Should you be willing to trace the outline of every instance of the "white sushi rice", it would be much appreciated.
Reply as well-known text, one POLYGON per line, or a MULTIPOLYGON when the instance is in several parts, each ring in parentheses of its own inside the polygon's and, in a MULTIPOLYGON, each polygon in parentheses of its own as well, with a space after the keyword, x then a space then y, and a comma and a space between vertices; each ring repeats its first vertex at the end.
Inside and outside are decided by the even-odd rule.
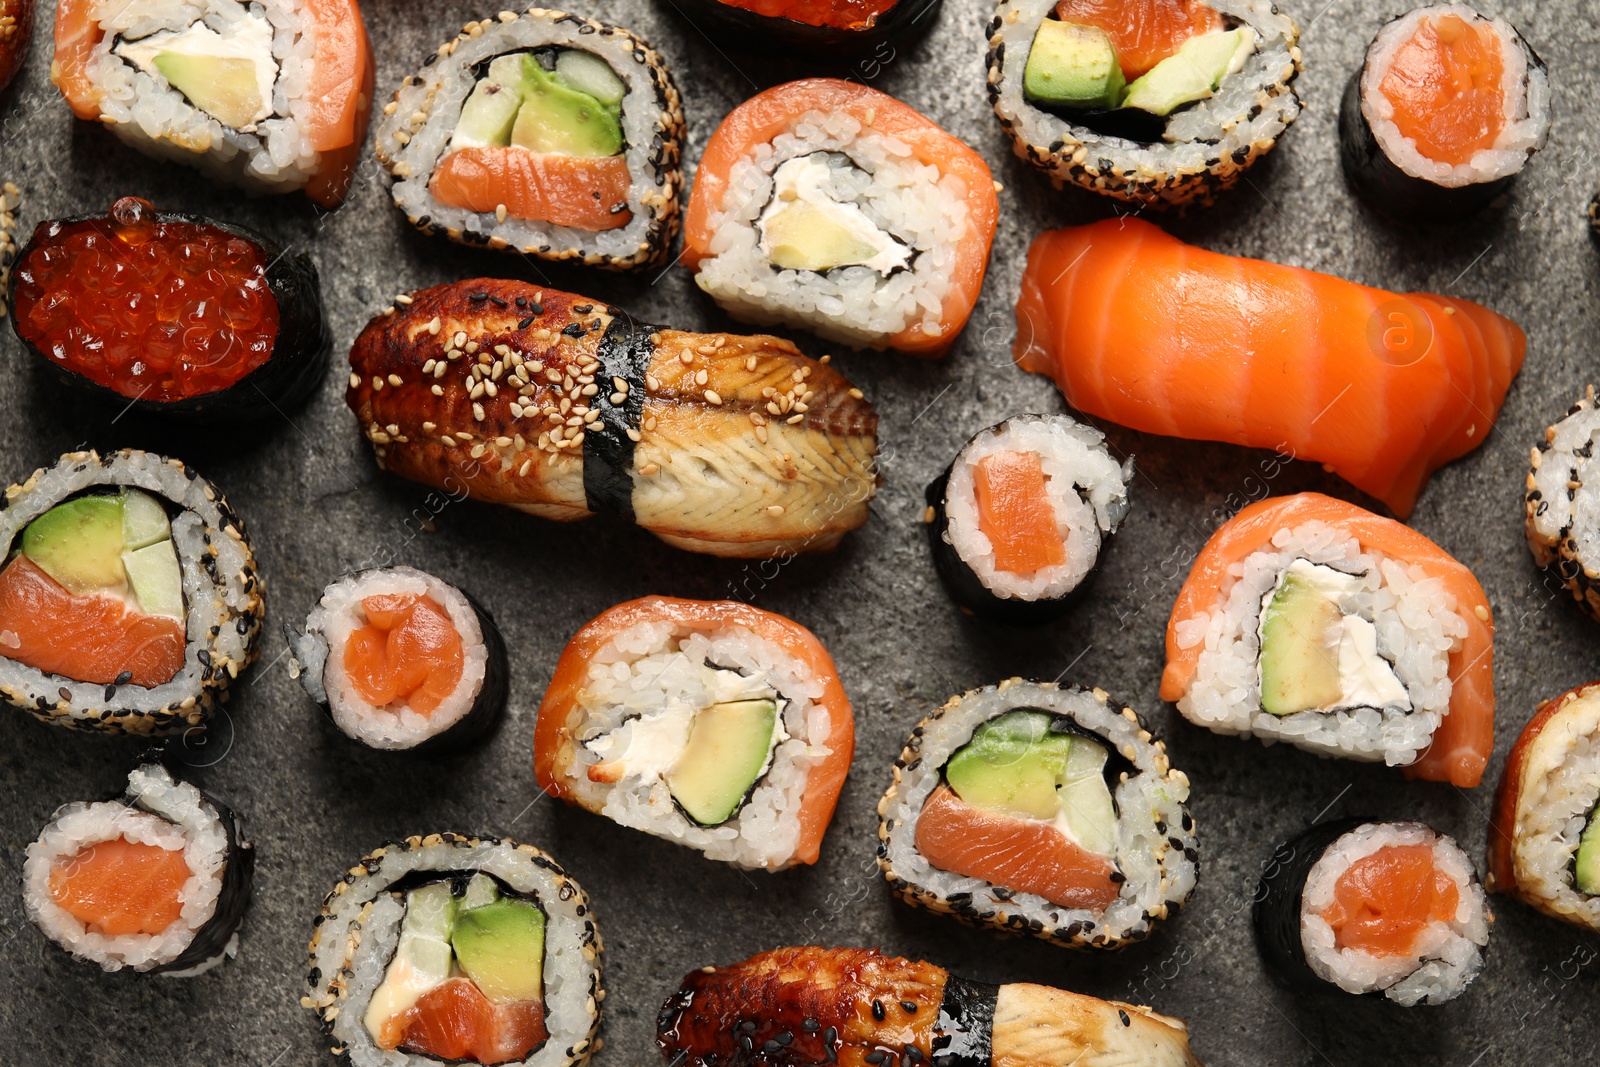
POLYGON ((1181 650, 1201 647, 1194 679, 1177 706, 1188 720, 1223 734, 1252 735, 1268 743, 1283 741, 1319 754, 1405 766, 1417 760, 1450 709, 1449 658, 1469 632, 1453 598, 1440 581, 1376 551, 1364 551, 1357 540, 1331 525, 1315 521, 1274 532, 1269 546, 1231 565, 1220 603, 1176 624, 1176 641, 1181 650), (1259 620, 1264 599, 1272 593, 1284 571, 1298 558, 1365 578, 1365 590, 1352 603, 1357 613, 1376 627, 1378 654, 1390 664, 1410 699, 1411 709, 1362 707, 1276 716, 1261 709, 1259 620))
POLYGON ((794 863, 800 828, 799 814, 810 771, 829 755, 830 716, 818 703, 826 685, 801 662, 745 627, 733 626, 711 633, 679 634, 670 622, 642 622, 613 637, 592 658, 580 705, 569 720, 577 745, 572 763, 562 769, 563 785, 580 805, 622 824, 698 850, 709 858, 748 868, 782 868, 794 863), (724 824, 706 827, 694 823, 678 808, 661 773, 629 774, 614 784, 591 782, 586 770, 602 758, 584 743, 611 733, 629 721, 679 704, 698 710, 712 702, 705 685, 707 659, 767 685, 781 696, 783 739, 774 747, 766 773, 759 778, 745 803, 724 824))
POLYGON ((947 528, 943 535, 986 588, 998 596, 1027 601, 1060 598, 1075 589, 1096 565, 1104 536, 1114 532, 1128 511, 1127 485, 1133 476, 1133 458, 1119 465, 1106 448, 1103 434, 1066 416, 1021 416, 979 434, 957 455, 950 472, 945 505, 947 528), (1027 574, 1016 574, 996 568, 993 546, 980 527, 974 482, 976 468, 985 457, 1002 452, 1034 453, 1040 457, 1046 490, 1067 558, 1064 563, 1027 574))
POLYGON ((942 305, 954 279, 956 251, 971 227, 965 180, 918 160, 907 142, 863 125, 852 113, 811 110, 792 118, 785 130, 732 164, 720 203, 710 204, 706 222, 710 254, 697 266, 696 283, 736 318, 758 325, 780 325, 811 330, 820 336, 856 347, 883 348, 894 335, 914 328, 935 339, 943 334, 942 305), (836 153, 848 158, 850 167, 831 184, 836 203, 854 205, 880 230, 911 251, 909 266, 884 274, 866 265, 844 266, 823 272, 777 268, 763 251, 760 220, 774 199, 774 174, 784 162, 821 153, 836 153))
MULTIPOLYGON (((152 764, 137 768, 130 774, 127 795, 123 800, 93 803, 76 802, 59 808, 38 839, 28 846, 23 872, 23 898, 27 913, 46 935, 78 958, 97 963, 108 972, 126 967, 145 972, 179 958, 214 914, 218 903, 228 848, 228 834, 222 820, 194 786, 174 779, 161 766, 152 764), (107 935, 92 930, 55 902, 50 891, 51 874, 59 864, 68 863, 93 846, 117 839, 182 852, 191 874, 178 893, 183 905, 178 919, 158 934, 107 935)), ((214 964, 233 952, 234 941, 225 952, 207 963, 214 964)))
POLYGON ((1482 948, 1487 944, 1490 920, 1484 892, 1476 879, 1470 860, 1453 840, 1419 823, 1366 824, 1338 838, 1308 872, 1301 904, 1301 938, 1307 961, 1314 973, 1349 993, 1361 994, 1382 990, 1387 998, 1405 1006, 1443 1003, 1457 996, 1482 968, 1482 948), (1435 867, 1453 881, 1459 894, 1457 910, 1451 921, 1431 920, 1421 933, 1411 954, 1382 957, 1359 949, 1337 947, 1334 930, 1322 916, 1334 902, 1338 880, 1354 863, 1392 845, 1431 845, 1435 867))
POLYGON ((328 706, 335 724, 349 737, 377 749, 408 749, 442 733, 469 714, 486 677, 489 652, 475 610, 465 595, 448 583, 411 567, 396 567, 349 576, 330 585, 307 619, 305 633, 293 636, 291 668, 313 699, 328 706), (366 597, 389 595, 427 596, 446 611, 463 643, 463 670, 455 689, 429 714, 418 713, 404 703, 378 707, 364 699, 344 671, 344 651, 352 634, 367 624, 360 602, 366 597))
POLYGON ((1450 189, 1514 176, 1546 141, 1550 124, 1550 89, 1547 74, 1539 64, 1530 62, 1530 53, 1517 31, 1502 18, 1485 18, 1466 4, 1446 3, 1417 8, 1387 23, 1369 47, 1360 80, 1361 110, 1384 154, 1406 174, 1450 189), (1477 151, 1467 163, 1456 165, 1434 160, 1422 154, 1415 140, 1405 136, 1396 125, 1394 104, 1379 89, 1398 52, 1416 35, 1422 21, 1455 14, 1470 24, 1490 26, 1501 41, 1502 81, 1506 123, 1492 146, 1477 151))
POLYGON ((1600 483, 1600 467, 1596 464, 1595 449, 1600 440, 1600 410, 1596 409, 1591 395, 1574 407, 1570 414, 1547 431, 1545 447, 1534 452, 1536 459, 1528 479, 1528 489, 1540 495, 1529 517, 1530 544, 1539 563, 1545 567, 1557 561, 1556 547, 1565 539, 1565 552, 1581 564, 1584 570, 1600 574, 1600 483))

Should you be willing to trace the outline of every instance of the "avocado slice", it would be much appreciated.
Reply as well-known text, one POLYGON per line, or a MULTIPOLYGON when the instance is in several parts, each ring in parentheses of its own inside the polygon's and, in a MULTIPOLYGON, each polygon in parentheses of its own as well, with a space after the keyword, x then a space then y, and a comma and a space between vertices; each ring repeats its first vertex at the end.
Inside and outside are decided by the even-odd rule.
POLYGON ((436 883, 415 888, 406 894, 406 909, 394 955, 363 1016, 363 1025, 376 1038, 388 1020, 410 1008, 422 996, 448 979, 451 975, 454 956, 450 940, 458 906, 448 883, 436 883))
POLYGON ((979 725, 968 742, 953 754, 945 766, 946 781, 962 800, 979 809, 1037 819, 1054 820, 1059 810, 1057 787, 1067 766, 1073 739, 1069 735, 1051 732, 1049 714, 1032 711, 1011 711, 979 725))
POLYGON ((499 1003, 541 1000, 546 915, 534 904, 522 899, 503 897, 490 903, 459 912, 451 937, 457 961, 461 968, 490 1000, 499 1003))
POLYGON ((76 498, 55 506, 30 524, 22 535, 22 553, 75 596, 102 592, 121 593, 126 587, 126 577, 121 556, 123 545, 123 502, 119 496, 96 495, 76 498))
POLYGON ((122 552, 121 561, 135 597, 145 613, 179 619, 184 618, 181 571, 172 541, 164 540, 137 550, 122 552))
POLYGON ((272 113, 261 95, 259 74, 256 62, 245 58, 218 56, 180 51, 165 51, 154 55, 153 64, 170 85, 184 95, 194 106, 211 115, 224 125, 237 129, 250 127, 272 113))
POLYGON ((1286 571, 1263 614, 1260 633, 1261 708, 1271 714, 1285 716, 1312 709, 1334 706, 1342 698, 1338 646, 1343 615, 1339 604, 1297 573, 1286 571))
POLYGON ((468 882, 459 903, 461 910, 470 910, 491 903, 500 898, 499 889, 493 878, 482 873, 476 873, 468 882))
POLYGON ((1255 31, 1246 26, 1234 30, 1213 32, 1189 38, 1178 50, 1128 86, 1121 105, 1164 116, 1184 105, 1210 96, 1228 74, 1238 69, 1255 50, 1257 41, 1255 31))
POLYGON ((555 60, 555 72, 560 81, 570 88, 590 96, 608 108, 615 109, 620 107, 626 92, 625 85, 608 63, 589 52, 573 49, 560 51, 555 60))
POLYGON ((1126 84, 1115 47, 1107 33, 1100 28, 1046 18, 1037 31, 1024 68, 1024 91, 1027 98, 1039 103, 1086 109, 1114 108, 1118 105, 1126 84))
POLYGON ((765 219, 761 225, 769 247, 769 259, 778 268, 821 272, 844 266, 866 263, 878 254, 878 248, 864 240, 851 229, 835 219, 825 210, 804 201, 794 201, 765 219))
POLYGON ((1104 769, 1110 755, 1104 746, 1086 738, 1073 736, 1059 787, 1057 791, 1060 815, 1071 835, 1084 849, 1102 856, 1114 856, 1116 848, 1116 813, 1113 798, 1104 776, 1104 769))
POLYGON ((695 822, 706 827, 722 823, 733 815, 764 769, 772 751, 779 704, 773 699, 750 699, 712 705, 695 714, 686 746, 665 780, 674 799, 695 822))
POLYGON ((524 54, 523 59, 522 103, 511 133, 510 143, 533 151, 587 158, 606 158, 622 150, 622 134, 617 118, 597 98, 564 85, 553 73, 545 70, 534 55, 524 54))
POLYGON ((1600 805, 1592 812, 1576 853, 1574 865, 1574 878, 1576 887, 1580 892, 1592 896, 1600 895, 1600 805))
POLYGON ((124 488, 122 496, 122 541, 124 550, 138 550, 171 537, 170 521, 164 508, 153 496, 138 489, 124 488))

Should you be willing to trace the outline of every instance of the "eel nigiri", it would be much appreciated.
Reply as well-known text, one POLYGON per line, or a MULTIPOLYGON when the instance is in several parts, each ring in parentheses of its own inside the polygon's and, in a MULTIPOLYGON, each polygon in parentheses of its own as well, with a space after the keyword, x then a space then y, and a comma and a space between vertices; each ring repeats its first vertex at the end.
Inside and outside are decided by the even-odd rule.
POLYGON ((1218 732, 1281 740, 1320 754, 1401 765, 1409 776, 1471 788, 1480 783, 1494 740, 1493 625, 1487 597, 1471 571, 1423 535, 1402 524, 1321 494, 1304 493, 1253 503, 1217 530, 1199 554, 1172 610, 1166 637, 1167 661, 1159 693, 1191 721, 1218 732))
POLYGON ((600 301, 514 281, 476 279, 415 292, 369 323, 352 348, 348 400, 383 467, 404 477, 557 520, 577 520, 597 511, 617 512, 677 547, 714 555, 753 558, 826 550, 865 521, 876 484, 877 416, 861 392, 829 365, 805 357, 790 343, 773 337, 694 334, 643 324, 600 301))
POLYGON ((926 1067, 1173 1067, 1200 1067, 1189 1048, 1186 1024, 1146 1008, 1030 984, 991 985, 965 980, 929 963, 881 955, 877 950, 805 946, 773 949, 727 968, 705 967, 689 973, 658 1016, 657 1043, 670 1067, 713 1067, 736 1064, 758 1067, 926 1067))
POLYGON ((1268 448, 1322 463, 1405 518, 1433 471, 1485 441, 1525 353, 1526 337, 1515 323, 1472 302, 1438 295, 1390 293, 1303 269, 1205 251, 1188 245, 1141 220, 1121 219, 1047 232, 1033 241, 1022 281, 1014 356, 1023 369, 1053 376, 1069 403, 1080 410, 1146 432, 1268 448))

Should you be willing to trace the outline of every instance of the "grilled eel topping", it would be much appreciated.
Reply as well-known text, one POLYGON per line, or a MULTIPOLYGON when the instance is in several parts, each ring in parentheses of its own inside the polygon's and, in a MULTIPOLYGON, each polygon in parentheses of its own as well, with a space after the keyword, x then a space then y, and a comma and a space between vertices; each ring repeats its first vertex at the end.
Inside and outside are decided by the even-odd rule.
POLYGON ((1145 1009, 1032 984, 987 985, 961 979, 929 963, 884 956, 870 949, 828 949, 808 946, 774 949, 727 968, 706 967, 690 973, 660 1011, 656 1040, 670 1067, 961 1067, 1200 1067, 1189 1048, 1185 1024, 1145 1009))
POLYGON ((846 532, 864 523, 876 485, 877 416, 864 396, 838 373, 776 337, 686 333, 637 322, 622 311, 583 297, 514 281, 478 279, 413 292, 367 325, 352 348, 348 399, 382 467, 403 477, 556 520, 575 520, 600 511, 615 512, 680 548, 717 555, 754 558, 831 549, 846 532))

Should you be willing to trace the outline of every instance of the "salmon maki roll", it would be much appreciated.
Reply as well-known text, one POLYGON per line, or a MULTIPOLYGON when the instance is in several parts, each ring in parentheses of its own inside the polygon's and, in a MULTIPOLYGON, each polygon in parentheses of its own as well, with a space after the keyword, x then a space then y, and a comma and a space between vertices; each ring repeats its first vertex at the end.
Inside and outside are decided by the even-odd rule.
POLYGON ((1119 219, 1044 233, 1031 246, 1017 306, 1016 360, 1023 369, 1053 377, 1069 403, 1079 410, 1144 432, 1265 448, 1322 464, 1405 518, 1433 472, 1486 440, 1526 352, 1526 336, 1514 322, 1466 300, 1428 294, 1393 294, 1298 268, 1213 253, 1192 247, 1139 219, 1119 219))
POLYGON ((1594 387, 1590 385, 1562 419, 1546 429, 1543 441, 1530 450, 1530 468, 1525 481, 1525 536, 1536 563, 1554 574, 1588 615, 1600 620, 1600 496, 1596 496, 1600 478, 1594 456, 1596 441, 1600 439, 1600 419, 1594 387))
POLYGON ((107 126, 122 141, 148 154, 198 166, 219 180, 259 192, 277 193, 302 190, 315 202, 332 209, 347 195, 366 135, 374 82, 373 58, 357 0, 151 0, 132 4, 114 0, 62 0, 57 7, 51 77, 78 118, 107 126))
POLYGON ((1253 503, 1217 529, 1198 556, 1169 616, 1161 693, 1190 721, 1214 731, 1288 743, 1319 754, 1404 767, 1409 776, 1470 788, 1479 784, 1494 744, 1493 621, 1483 589, 1472 572, 1422 535, 1392 520, 1320 494, 1305 493, 1253 503))
POLYGON ((865 521, 876 486, 877 416, 864 396, 827 363, 807 359, 792 344, 773 337, 693 334, 645 324, 602 302, 518 282, 477 279, 408 294, 367 326, 351 350, 348 401, 383 467, 404 477, 562 522, 605 511, 631 521, 677 547, 713 555, 752 558, 828 550, 865 521))
POLYGON ((1131 708, 1113 706, 1104 691, 1012 680, 958 697, 919 723, 894 766, 893 782, 879 804, 879 864, 894 890, 908 903, 1005 931, 1023 931, 1068 947, 1113 949, 1143 938, 1187 901, 1199 875, 1194 823, 1187 809, 1189 779, 1170 765, 1161 742, 1153 739, 1131 708))
POLYGON ((250 899, 254 860, 253 844, 241 837, 239 821, 230 810, 157 764, 146 764, 130 773, 125 794, 112 801, 63 805, 28 849, 23 868, 23 899, 28 914, 45 935, 79 959, 112 971, 126 969, 183 978, 202 973, 237 954, 238 930, 250 899))
POLYGON ((708 142, 697 171, 686 222, 684 264, 695 272, 697 285, 740 321, 805 329, 855 348, 891 349, 921 356, 939 357, 952 347, 971 314, 981 289, 998 217, 997 187, 988 166, 974 150, 904 103, 856 82, 814 77, 773 87, 745 102, 726 117, 708 142))
POLYGON ((1514 897, 1555 918, 1600 932, 1600 682, 1576 688, 1541 704, 1515 743, 1502 773, 1488 835, 1488 887, 1490 891, 1514 897))
POLYGON ((564 650, 539 709, 533 761, 540 788, 554 797, 741 867, 775 870, 816 861, 854 752, 854 716, 831 657, 813 634, 789 619, 742 604, 649 597, 612 607, 580 630, 564 650))

